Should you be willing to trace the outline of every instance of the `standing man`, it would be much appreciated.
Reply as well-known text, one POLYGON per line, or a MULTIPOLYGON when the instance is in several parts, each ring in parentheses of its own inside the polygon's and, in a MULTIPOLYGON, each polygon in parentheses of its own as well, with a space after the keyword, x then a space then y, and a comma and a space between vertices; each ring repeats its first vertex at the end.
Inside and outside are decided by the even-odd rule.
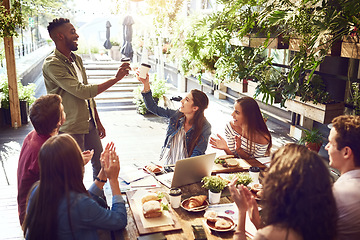
POLYGON ((40 179, 40 176, 38 160, 38 154, 41 147, 47 139, 58 134, 59 127, 65 122, 66 115, 65 115, 61 97, 55 94, 51 94, 42 96, 35 101, 31 107, 30 112, 30 119, 34 129, 28 134, 24 140, 20 154, 19 159, 17 173, 18 194, 17 198, 18 204, 18 209, 20 224, 22 225, 25 216, 26 208, 26 199, 29 191, 34 183, 40 179))
POLYGON ((67 121, 60 127, 60 132, 71 134, 78 143, 81 149, 94 149, 94 154, 92 159, 93 177, 97 176, 101 168, 100 163, 100 155, 103 149, 100 140, 106 136, 105 130, 99 118, 95 102, 93 98, 113 85, 127 75, 130 68, 129 63, 123 63, 114 77, 100 84, 88 84, 87 78, 81 57, 72 52, 78 49, 78 36, 74 27, 68 19, 60 18, 50 22, 47 28, 51 38, 55 42, 56 48, 52 54, 45 59, 43 66, 43 74, 45 81, 45 85, 48 93, 55 93, 60 95, 63 100, 64 110, 67 116, 67 121))
POLYGON ((356 240, 360 239, 360 116, 348 116, 344 115, 334 118, 332 122, 333 126, 330 132, 329 141, 325 148, 329 154, 330 166, 339 170, 341 174, 340 178, 334 183, 333 191, 337 206, 339 218, 337 231, 339 240, 356 240))

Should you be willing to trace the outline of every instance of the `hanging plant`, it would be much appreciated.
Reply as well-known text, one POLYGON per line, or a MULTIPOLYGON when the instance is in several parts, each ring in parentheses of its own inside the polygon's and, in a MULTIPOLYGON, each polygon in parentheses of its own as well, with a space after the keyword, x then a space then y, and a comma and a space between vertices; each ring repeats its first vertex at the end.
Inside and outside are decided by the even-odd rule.
POLYGON ((6 6, 0 6, 0 36, 1 38, 6 37, 18 36, 18 34, 16 30, 18 28, 22 28, 23 26, 23 20, 21 12, 21 3, 18 1, 14 1, 13 5, 12 6, 9 10, 4 7, 6 6))

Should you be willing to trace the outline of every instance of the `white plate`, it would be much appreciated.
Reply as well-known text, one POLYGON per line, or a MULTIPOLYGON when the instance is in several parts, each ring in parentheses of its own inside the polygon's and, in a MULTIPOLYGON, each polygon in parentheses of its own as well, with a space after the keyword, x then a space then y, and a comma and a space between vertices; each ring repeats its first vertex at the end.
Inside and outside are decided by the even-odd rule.
POLYGON ((209 203, 206 199, 204 202, 201 207, 201 209, 199 206, 199 209, 192 209, 188 207, 189 201, 190 198, 186 199, 181 202, 181 207, 185 210, 189 212, 198 212, 203 211, 207 209, 209 205, 209 203))
POLYGON ((206 225, 212 230, 220 232, 225 232, 230 231, 234 229, 236 225, 232 219, 228 217, 223 216, 219 216, 216 218, 221 218, 229 222, 232 225, 228 228, 224 229, 220 229, 215 227, 215 222, 212 222, 208 220, 206 220, 206 225))

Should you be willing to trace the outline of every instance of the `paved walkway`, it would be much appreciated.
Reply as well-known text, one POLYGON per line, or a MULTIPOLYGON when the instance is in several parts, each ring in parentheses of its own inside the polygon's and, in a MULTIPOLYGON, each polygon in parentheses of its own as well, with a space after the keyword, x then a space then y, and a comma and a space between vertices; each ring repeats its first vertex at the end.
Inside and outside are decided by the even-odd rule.
MULTIPOLYGON (((151 115, 144 116, 137 114, 134 108, 126 108, 122 109, 107 107, 111 101, 107 100, 97 100, 99 115, 108 135, 102 140, 104 146, 108 142, 113 141, 117 148, 122 166, 136 164, 141 166, 151 161, 157 161, 164 139, 167 126, 167 122, 165 119, 151 115)), ((33 129, 30 123, 18 129, 9 128, 0 128, 0 144, 1 158, 5 159, 4 164, 9 183, 8 186, 2 166, 0 169, 0 189, 1 193, 0 202, 0 239, 22 239, 22 232, 18 223, 17 208, 17 203, 16 199, 17 193, 16 172, 19 153, 24 137, 33 129)), ((205 114, 212 126, 212 133, 224 135, 224 128, 226 123, 231 119, 232 105, 228 101, 215 99, 212 94, 208 94, 210 101, 209 106, 205 114)), ((294 140, 288 136, 289 126, 271 118, 266 122, 272 134, 274 149, 294 140)), ((38 86, 36 94, 37 97, 45 93, 42 75, 36 81, 38 86)), ((86 166, 84 181, 87 186, 91 183, 91 165, 86 166)), ((185 95, 173 88, 169 92, 168 97, 182 95, 185 95)), ((214 152, 222 154, 222 151, 214 150, 209 145, 207 153, 214 152)), ((27 65, 25 59, 21 66, 25 68, 30 65, 31 61, 27 60, 27 65)), ((174 107, 176 108, 178 103, 175 102, 174 107)))

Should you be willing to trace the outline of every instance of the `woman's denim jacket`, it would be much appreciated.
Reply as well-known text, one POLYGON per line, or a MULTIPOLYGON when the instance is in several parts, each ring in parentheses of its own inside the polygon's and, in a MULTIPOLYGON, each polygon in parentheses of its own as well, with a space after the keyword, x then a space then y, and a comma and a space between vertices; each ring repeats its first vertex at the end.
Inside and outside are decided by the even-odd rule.
MULTIPOLYGON (((179 110, 165 109, 161 107, 157 106, 157 105, 152 97, 152 92, 150 91, 145 93, 142 93, 144 100, 146 106, 149 111, 159 116, 169 118, 169 124, 167 130, 165 141, 162 149, 161 158, 164 153, 166 148, 170 148, 171 140, 181 128, 183 126, 185 118, 184 117, 178 118, 183 114, 179 110)), ((209 137, 211 133, 211 126, 209 122, 205 119, 205 121, 202 130, 201 135, 191 155, 191 157, 205 154, 207 148, 209 137)), ((194 129, 193 127, 188 131, 186 133, 186 146, 188 150, 193 137, 194 129)))

